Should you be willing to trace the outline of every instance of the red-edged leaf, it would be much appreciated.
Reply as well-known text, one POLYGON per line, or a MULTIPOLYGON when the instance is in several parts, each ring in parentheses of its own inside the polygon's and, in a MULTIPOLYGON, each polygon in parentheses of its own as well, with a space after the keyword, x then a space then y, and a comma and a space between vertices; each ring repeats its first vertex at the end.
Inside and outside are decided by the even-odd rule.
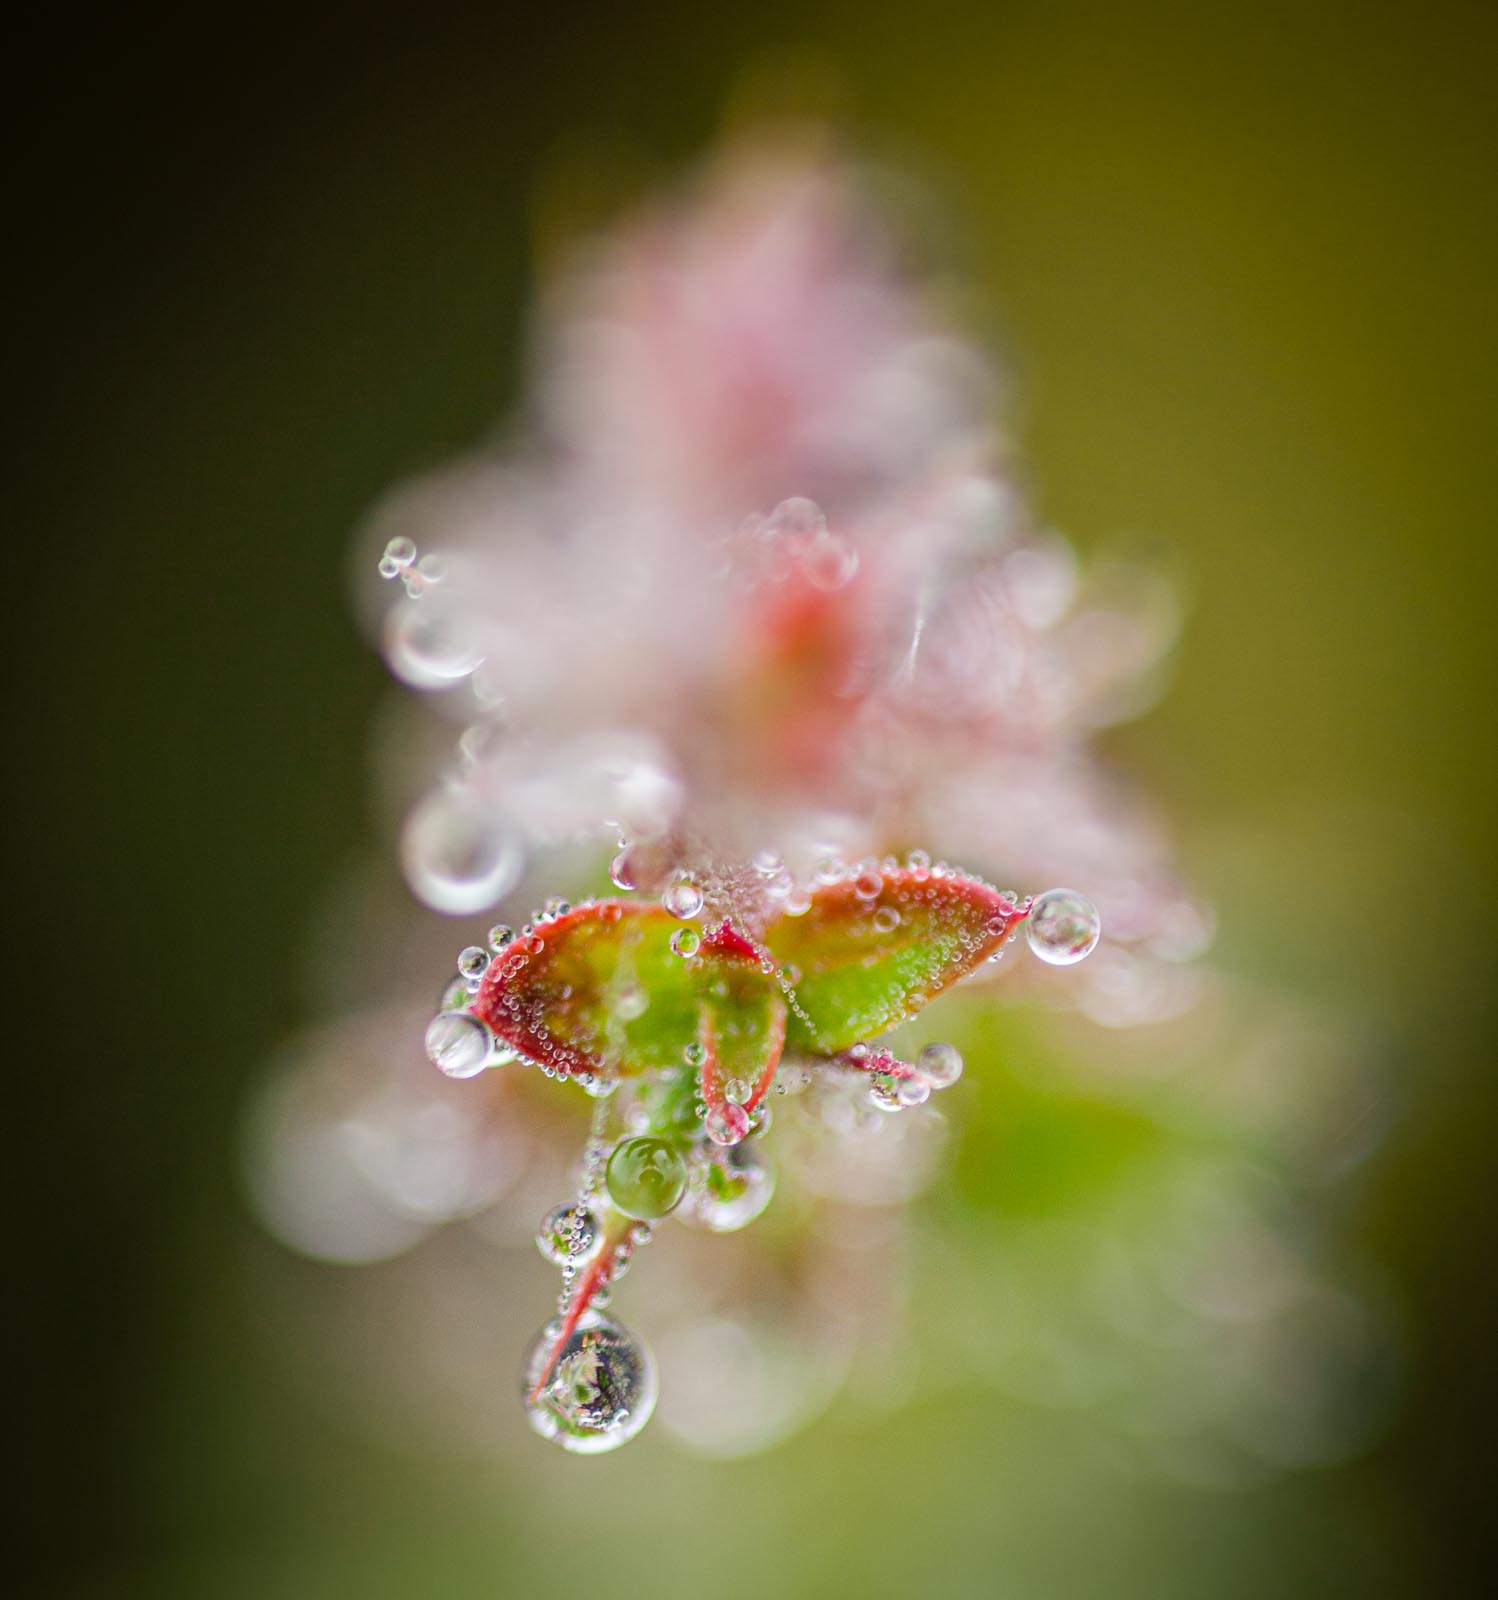
POLYGON ((761 968, 762 953, 726 923, 704 941, 702 950, 713 966, 702 989, 698 1039, 706 1053, 700 1071, 701 1091, 710 1116, 731 1100, 751 1112, 767 1092, 779 1062, 785 1038, 787 1007, 779 988, 761 968))
POLYGON ((809 911, 798 917, 783 914, 768 930, 765 943, 794 983, 786 1043, 792 1047, 828 1056, 882 1033, 907 1018, 998 950, 1026 912, 980 880, 924 868, 900 868, 847 878, 816 890, 809 911))
POLYGON ((647 1067, 677 1065, 697 1033, 697 986, 687 963, 670 948, 672 933, 682 925, 654 903, 610 901, 580 907, 515 939, 492 961, 471 1008, 504 1042, 531 1059, 566 1075, 637 1071, 647 1067))
POLYGON ((762 952, 726 925, 703 939, 693 959, 677 954, 670 942, 685 926, 654 903, 610 900, 579 908, 514 939, 493 961, 470 1008, 496 1035, 528 1058, 565 1075, 636 1073, 646 1069, 683 1069, 693 1045, 703 1043, 704 1015, 713 1042, 708 1055, 724 1076, 749 1081, 753 1095, 774 1071, 784 1033, 784 1003, 777 983, 762 969, 762 952))

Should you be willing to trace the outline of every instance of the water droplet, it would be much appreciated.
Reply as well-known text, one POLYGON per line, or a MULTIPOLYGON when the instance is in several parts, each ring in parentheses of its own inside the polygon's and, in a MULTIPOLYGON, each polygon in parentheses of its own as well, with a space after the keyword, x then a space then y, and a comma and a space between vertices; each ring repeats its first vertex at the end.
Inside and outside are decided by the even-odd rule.
POLYGON ((876 911, 873 918, 874 928, 881 933, 889 933, 899 926, 901 920, 899 911, 892 905, 881 905, 876 911))
POLYGON ((825 531, 810 538, 800 551, 802 568, 812 585, 825 591, 832 591, 847 585, 857 573, 860 557, 851 544, 835 535, 825 531))
POLYGON ((417 558, 417 546, 409 537, 397 536, 389 540, 384 551, 384 558, 391 562, 397 570, 411 566, 417 558))
POLYGON ((707 1113, 704 1126, 709 1138, 719 1146, 733 1146, 739 1144, 747 1135, 750 1125, 750 1116, 742 1105, 730 1098, 707 1113))
POLYGON ((615 886, 623 890, 632 890, 637 887, 632 850, 628 846, 618 852, 611 862, 610 877, 615 886))
POLYGON ((1100 918, 1092 903, 1074 890, 1053 887, 1040 895, 1032 903, 1025 925, 1026 938, 1032 951, 1046 963, 1057 966, 1068 966, 1085 958, 1097 944, 1101 928, 1100 918))
POLYGON ((820 507, 812 499, 797 496, 783 500, 770 514, 765 525, 765 531, 773 536, 815 536, 823 533, 826 528, 826 518, 820 507))
POLYGON ((774 1194, 775 1184, 773 1171, 754 1144, 740 1144, 725 1151, 717 1158, 704 1164, 691 1207, 691 1218, 715 1232, 737 1231, 762 1215, 774 1194))
POLYGON ((962 1054, 950 1043, 936 1042, 925 1046, 918 1055, 916 1065, 922 1077, 932 1089, 942 1089, 956 1083, 961 1076, 964 1064, 962 1054))
POLYGON ((926 851, 917 849, 910 852, 907 858, 908 867, 917 880, 923 880, 930 875, 931 863, 931 857, 926 851))
POLYGON ((625 1139, 615 1147, 608 1160, 605 1172, 605 1181, 609 1196, 615 1207, 627 1216, 641 1220, 653 1220, 667 1215, 681 1200, 687 1182, 687 1170, 681 1155, 672 1144, 657 1138, 643 1136, 625 1139))
POLYGON ((536 1236, 536 1242, 542 1256, 555 1265, 576 1267, 589 1261, 597 1255, 603 1243, 603 1233, 596 1216, 587 1207, 571 1204, 562 1204, 554 1208, 543 1218, 536 1236))
POLYGON ((676 931, 671 938, 670 944, 673 951, 684 958, 690 958, 696 955, 701 945, 701 938, 697 931, 687 926, 676 931))
POLYGON ((902 1107, 908 1108, 924 1104, 930 1097, 932 1086, 924 1077, 918 1075, 899 1079, 895 1092, 902 1107))
POLYGON ((468 915, 489 908, 516 884, 524 864, 520 846, 508 823, 461 792, 437 791, 419 803, 408 818, 401 837, 401 855, 406 878, 414 893, 433 909, 450 915, 468 915))
POLYGON ((696 1040, 685 1046, 684 1056, 687 1064, 695 1068, 701 1066, 706 1059, 707 1053, 705 1046, 696 1040))
POLYGON ((514 929, 508 925, 500 924, 490 929, 488 936, 489 945, 494 952, 498 953, 503 951, 515 937, 514 929))
POLYGON ((485 658, 475 643, 470 625, 449 605, 439 607, 434 600, 417 608, 397 603, 387 618, 384 636, 384 656, 393 673, 414 688, 428 690, 446 688, 472 674, 485 658))
POLYGON ((489 952, 479 946, 471 946, 464 949, 460 954, 457 961, 457 970, 464 978, 469 980, 481 978, 489 966, 491 958, 489 952))
POLYGON ((772 850, 762 849, 753 853, 752 863, 757 873, 763 877, 774 878, 782 871, 783 864, 780 855, 772 850))
POLYGON ((471 1078, 482 1071, 489 1062, 491 1036, 485 1024, 465 1009, 440 1012, 427 1027, 424 1040, 427 1056, 445 1075, 457 1079, 471 1078))
POLYGON ((704 901, 704 896, 699 886, 689 878, 682 877, 670 884, 662 894, 661 903, 671 915, 681 920, 688 920, 696 916, 701 911, 704 901))
POLYGON ((572 1453, 590 1454, 610 1451, 637 1435, 649 1419, 657 1398, 658 1384, 654 1363, 646 1346, 619 1323, 590 1310, 584 1314, 547 1371, 561 1328, 557 1322, 546 1326, 527 1357, 523 1391, 528 1417, 535 1431, 572 1453))
POLYGON ((802 886, 794 886, 786 895, 784 902, 784 909, 787 915, 797 917, 804 915, 810 910, 812 899, 810 892, 802 886))
POLYGON ((401 573, 401 566, 387 554, 380 558, 378 564, 378 571, 381 577, 387 579, 392 579, 401 573))
POLYGON ((629 984, 620 988, 614 998, 613 1005, 614 1013, 623 1020, 632 1021, 645 1013, 649 1006, 649 996, 645 989, 637 984, 629 984))

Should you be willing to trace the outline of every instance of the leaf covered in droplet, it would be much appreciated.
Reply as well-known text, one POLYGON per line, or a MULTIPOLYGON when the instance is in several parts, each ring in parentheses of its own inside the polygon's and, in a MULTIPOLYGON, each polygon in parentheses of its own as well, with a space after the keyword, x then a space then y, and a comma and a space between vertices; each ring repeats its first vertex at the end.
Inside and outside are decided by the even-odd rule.
POLYGON ((751 1111, 766 1094, 780 1059, 786 1032, 787 1006, 778 985, 762 970, 760 952, 726 925, 703 942, 702 955, 712 963, 707 980, 703 985, 698 1037, 705 1054, 699 1074, 703 1098, 711 1111, 731 1099, 751 1111))
POLYGON ((655 904, 611 900, 577 908, 514 939, 491 963, 471 1008, 500 1038, 527 1057, 565 1075, 609 1074, 680 1068, 701 1040, 704 1013, 711 1014, 714 1038, 734 1042, 742 1071, 752 1064, 758 1077, 778 1061, 780 1031, 772 1025, 776 1007, 783 1004, 776 983, 761 970, 752 946, 732 935, 732 945, 710 935, 692 960, 677 953, 670 942, 684 925, 655 904), (773 1042, 775 1061, 751 1062, 753 1040, 767 1050, 773 1042))
POLYGON ((903 868, 851 877, 817 888, 804 915, 782 915, 765 934, 768 949, 795 980, 786 1041, 789 1047, 829 1055, 881 1034, 909 1017, 993 954, 1023 914, 1010 900, 978 879, 923 869, 903 868))

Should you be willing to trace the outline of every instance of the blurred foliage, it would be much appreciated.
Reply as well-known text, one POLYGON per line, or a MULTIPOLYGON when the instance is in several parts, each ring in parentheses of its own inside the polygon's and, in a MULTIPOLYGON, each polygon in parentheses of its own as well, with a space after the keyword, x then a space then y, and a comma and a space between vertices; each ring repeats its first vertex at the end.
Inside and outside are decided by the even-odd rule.
MULTIPOLYGON (((574 5, 559 13, 218 17, 145 10, 68 15, 27 64, 17 342, 27 421, 11 601, 28 749, 10 784, 17 944, 34 1035, 22 1041, 23 1264, 32 1270, 36 1436, 23 1459, 43 1495, 41 1575, 28 1594, 535 1594, 600 1580, 616 1596, 728 1592, 1165 1596, 1479 1593, 1492 1246, 1491 733, 1495 374, 1493 14, 1478 4, 1193 7, 1180 3, 769 5, 750 10, 574 5), (1116 1475, 1085 1423, 962 1386, 888 1416, 845 1407, 775 1455, 706 1471, 647 1437, 622 1458, 580 1464, 537 1449, 520 1470, 376 1449, 288 1381, 257 1293, 265 1243, 241 1212, 229 1158, 238 1097, 280 1035, 313 1015, 303 984, 309 930, 340 867, 372 839, 364 767, 383 675, 357 644, 342 601, 348 530, 392 476, 436 462, 486 429, 514 394, 530 265, 556 218, 691 155, 744 102, 838 108, 870 148, 935 176, 996 340, 1015 363, 1018 434, 1042 511, 1089 549, 1142 533, 1163 543, 1192 591, 1179 680, 1156 712, 1112 737, 1118 756, 1170 802, 1198 883, 1220 909, 1219 961, 1352 1018, 1388 1064, 1401 1114, 1341 1227, 1385 1262, 1411 1331, 1406 1415, 1363 1462, 1224 1495, 1116 1475), (52 995, 61 963, 78 972, 103 1047, 61 1057, 52 995)), ((959 1222, 1072 1196, 1152 1134, 1126 1110, 1031 1097, 1011 1122, 1000 1074, 951 1178, 959 1222)))

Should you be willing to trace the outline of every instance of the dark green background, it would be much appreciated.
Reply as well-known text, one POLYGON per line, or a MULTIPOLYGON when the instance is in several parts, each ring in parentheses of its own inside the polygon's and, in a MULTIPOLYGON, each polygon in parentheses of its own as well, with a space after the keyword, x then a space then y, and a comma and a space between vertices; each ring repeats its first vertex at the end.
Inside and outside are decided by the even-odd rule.
POLYGON ((574 4, 529 12, 67 12, 14 58, 20 112, 10 254, 24 277, 9 304, 20 408, 7 574, 12 683, 9 866, 19 1227, 25 1428, 15 1453, 38 1557, 17 1593, 279 1595, 539 1594, 593 1583, 628 1594, 1439 1595, 1480 1592, 1493 1430, 1492 728, 1495 454, 1494 16, 1489 5, 775 4, 747 8, 574 4), (958 248, 1016 373, 1017 425, 1041 509, 1088 548, 1122 531, 1157 535, 1174 554, 1193 603, 1176 685, 1160 710, 1110 741, 1177 819, 1185 858, 1221 914, 1220 961, 1340 1009, 1386 1043, 1404 1107, 1348 1228, 1384 1260, 1407 1301, 1412 1366, 1406 1415, 1366 1462, 1232 1497, 1139 1488, 1117 1505, 1075 1501, 1058 1473, 1043 1521, 1018 1538, 1004 1515, 1015 1460, 1060 1461, 1044 1417, 919 1406, 876 1428, 833 1417, 805 1440, 711 1479, 654 1450, 602 1490, 548 1469, 543 1486, 373 1452, 279 1388, 240 1264, 255 1245, 229 1169, 235 1108, 275 1041, 313 1015, 299 982, 310 911, 335 872, 370 841, 365 749, 383 675, 356 639, 344 601, 349 530, 385 484, 468 445, 514 399, 538 199, 555 164, 609 151, 666 171, 704 146, 746 75, 779 94, 786 50, 867 142, 939 179, 958 248), (722 1524, 679 1513, 710 1495, 722 1524), (1007 1430, 1003 1471, 986 1452, 994 1428, 1007 1430))

